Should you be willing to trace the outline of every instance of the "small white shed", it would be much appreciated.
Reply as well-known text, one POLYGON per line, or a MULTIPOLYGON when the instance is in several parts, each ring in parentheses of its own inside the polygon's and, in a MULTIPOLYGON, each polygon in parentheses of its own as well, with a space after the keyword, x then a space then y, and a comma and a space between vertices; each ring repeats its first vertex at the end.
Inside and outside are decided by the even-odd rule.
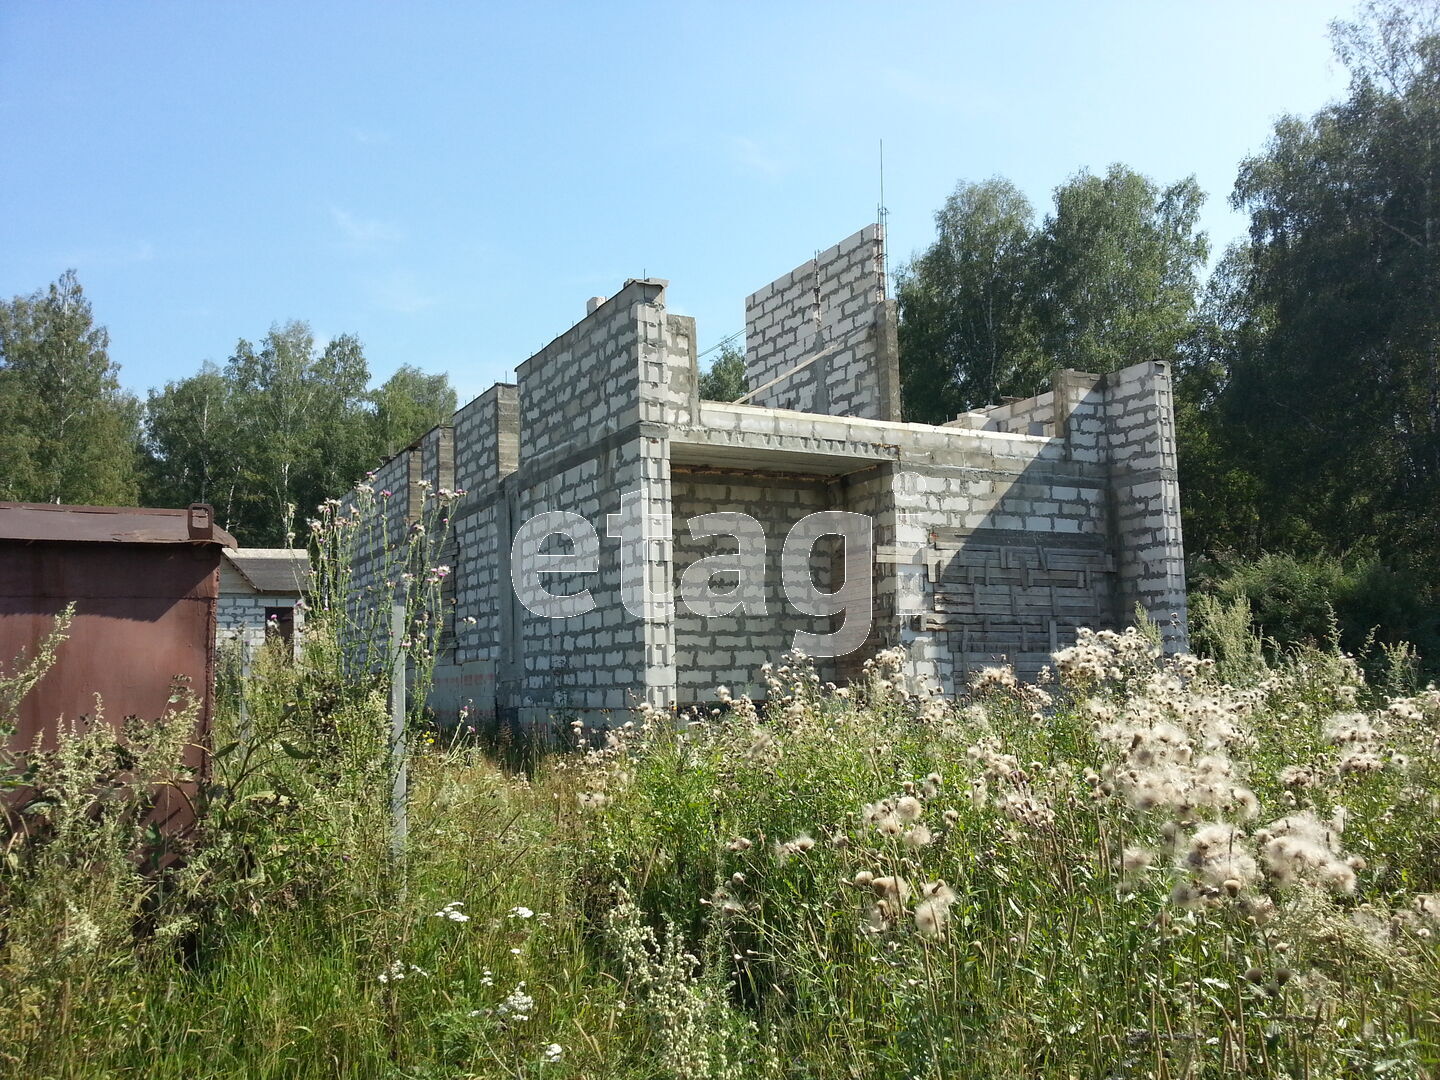
POLYGON ((217 610, 217 640, 222 641, 242 641, 248 656, 263 643, 268 635, 276 635, 294 648, 303 627, 304 609, 300 602, 309 586, 309 552, 304 549, 238 548, 224 551, 220 568, 220 593, 217 610))

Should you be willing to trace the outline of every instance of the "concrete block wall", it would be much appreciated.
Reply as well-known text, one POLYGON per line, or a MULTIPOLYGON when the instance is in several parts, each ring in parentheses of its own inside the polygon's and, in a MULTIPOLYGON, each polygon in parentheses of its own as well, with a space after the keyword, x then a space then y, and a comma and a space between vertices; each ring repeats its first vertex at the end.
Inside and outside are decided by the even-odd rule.
POLYGON ((640 417, 643 421, 669 425, 694 424, 699 410, 699 379, 696 355, 696 336, 694 318, 670 314, 657 304, 650 304, 640 313, 641 408, 640 417))
POLYGON ((444 424, 431 429, 419 440, 421 477, 431 485, 432 493, 444 490, 453 490, 456 486, 455 474, 454 429, 452 424, 444 424))
POLYGON ((848 676, 875 649, 901 641, 911 642, 929 665, 924 671, 952 688, 971 670, 1007 659, 1032 672, 1047 660, 1050 648, 1068 644, 1076 625, 1112 625, 1114 567, 1109 548, 1106 462, 1074 460, 1062 439, 777 412, 743 406, 706 403, 699 428, 678 431, 686 463, 743 459, 759 468, 798 469, 843 455, 842 475, 830 478, 836 492, 832 506, 871 516, 879 558, 874 570, 875 626, 868 648, 838 665, 838 674, 848 676), (1061 609, 1051 618, 1052 589, 1061 609))
POLYGON ((1094 464, 1107 463, 1109 452, 1109 417, 1107 401, 1107 376, 1064 370, 1052 376, 1055 385, 1056 437, 1062 442, 1066 459, 1094 464))
POLYGON ((1055 433, 1055 395, 1051 390, 1037 396, 988 408, 959 417, 952 424, 983 430, 1053 437, 1055 433))
POLYGON ((1105 378, 1106 435, 1114 505, 1114 525, 1119 566, 1119 596, 1121 621, 1126 621, 1137 603, 1163 628, 1167 649, 1177 651, 1187 649, 1187 607, 1170 366, 1158 361, 1133 365, 1105 378))
MULTIPOLYGON (((1136 600, 1162 624, 1185 607, 1168 370, 1148 363, 1106 376, 1060 370, 1044 394, 963 416, 945 427, 900 423, 894 371, 893 305, 883 299, 880 231, 872 227, 855 235, 749 298, 747 375, 753 388, 838 340, 843 346, 747 405, 699 402, 694 322, 667 311, 663 281, 635 279, 517 369, 517 385, 497 385, 380 469, 372 483, 395 493, 379 511, 391 544, 401 543, 414 511, 415 480, 467 489, 453 516, 454 622, 433 700, 479 702, 527 725, 608 720, 642 698, 657 706, 711 700, 717 683, 756 694, 760 666, 790 649, 794 632, 833 633, 837 620, 803 616, 783 596, 780 554, 786 533, 806 514, 830 508, 868 514, 875 525, 874 622, 864 650, 820 665, 822 678, 852 678, 875 649, 900 642, 910 646, 914 675, 956 693, 979 667, 1006 661, 1031 674, 1072 639, 1076 626, 1123 626, 1136 600), (683 572, 700 557, 728 550, 733 541, 691 539, 689 516, 734 509, 759 519, 767 535, 767 614, 703 618, 674 602, 683 572), (518 527, 538 513, 558 510, 580 515, 599 535, 598 572, 546 575, 542 584, 552 594, 589 590, 594 609, 569 618, 547 619, 524 610, 511 586, 511 543, 518 527), (633 613, 621 602, 626 569, 647 583, 652 603, 633 613), (607 535, 627 493, 635 493, 626 542, 607 535), (633 530, 648 522, 643 544, 633 530)), ((834 539, 817 545, 810 565, 818 588, 832 591, 850 572, 834 539)), ((566 551, 568 544, 551 537, 548 552, 566 551)))
MULTIPOLYGON (((379 640, 388 635, 389 606, 403 587, 398 576, 410 569, 403 561, 411 527, 422 519, 438 481, 453 484, 452 468, 445 463, 448 426, 432 429, 415 442, 380 465, 364 482, 371 491, 363 497, 372 509, 362 516, 355 531, 348 601, 355 624, 369 628, 355 641, 359 660, 366 635, 379 640), (431 466, 428 477, 426 467, 427 456, 431 466), (432 486, 428 496, 425 487, 427 483, 432 486)), ((349 516, 361 503, 361 496, 353 490, 341 497, 341 516, 349 516)))
MULTIPOLYGON (((1053 375, 1050 393, 1004 407, 1012 415, 1049 407, 1055 415, 1054 430, 1068 461, 1104 467, 1106 480, 1105 530, 1116 565, 1113 625, 1129 624, 1137 602, 1164 630, 1167 650, 1188 649, 1186 630, 1187 609, 1170 365, 1150 360, 1102 376, 1063 369, 1053 375)), ((987 418, 999 410, 986 410, 987 418)))
POLYGON ((989 436, 984 453, 957 432, 953 446, 921 455, 911 454, 848 487, 851 508, 876 516, 879 559, 876 575, 877 640, 867 649, 902 642, 910 647, 915 676, 938 682, 947 692, 959 692, 978 668, 1007 661, 1028 675, 1038 671, 1054 649, 1070 644, 1079 625, 1114 625, 1114 558, 1109 554, 1107 482, 1105 466, 1067 460, 1058 441, 1042 436, 989 436))
MULTIPOLYGON (((301 599, 300 594, 260 594, 230 565, 222 560, 220 571, 220 593, 216 610, 216 631, 217 645, 239 642, 243 647, 243 656, 252 658, 263 645, 266 637, 266 610, 276 608, 295 608, 301 599)), ((304 607, 293 612, 296 645, 304 625, 304 607)))
POLYGON ((493 498, 461 506, 453 526, 457 552, 453 576, 455 583, 454 662, 500 661, 504 627, 511 596, 508 572, 509 530, 501 525, 505 517, 503 503, 493 498))
POLYGON ((618 431, 640 420, 641 366, 638 355, 643 332, 647 346, 663 345, 663 280, 630 280, 622 290, 517 368, 521 438, 527 467, 569 448, 586 447, 602 434, 618 431))
MULTIPOLYGON (((367 483, 372 489, 374 512, 360 522, 352 571, 354 592, 373 598, 389 569, 385 555, 386 549, 395 550, 404 540, 412 512, 412 480, 420 477, 417 450, 410 448, 400 452, 377 468, 367 483)), ((342 514, 349 514, 357 504, 357 494, 349 491, 342 499, 342 514)))
POLYGON ((380 529, 367 553, 373 559, 381 558, 384 548, 396 549, 403 542, 410 522, 416 509, 413 482, 420 478, 416 450, 406 449, 380 467, 371 483, 377 503, 382 511, 380 529))
POLYGON ((863 662, 881 650, 901 642, 905 625, 899 613, 908 608, 918 608, 924 601, 906 593, 920 588, 919 575, 923 573, 924 561, 916 556, 928 541, 928 531, 922 524, 898 510, 894 492, 897 465, 887 462, 840 478, 838 497, 845 510, 869 516, 873 523, 874 564, 872 569, 873 617, 869 637, 862 649, 836 661, 835 679, 843 682, 861 677, 863 662), (912 557, 903 560, 895 555, 897 551, 910 552, 912 557))
POLYGON ((961 691, 975 669, 1004 661, 1030 676, 1036 673, 1054 650, 1072 643, 1077 627, 1114 625, 1114 567, 1105 532, 1105 483, 1103 477, 1071 469, 1051 469, 1036 461, 1027 466, 1017 461, 1011 470, 976 471, 944 466, 909 469, 895 476, 896 511, 929 532, 921 587, 925 611, 908 622, 920 652, 931 661, 929 674, 950 692, 961 691))
POLYGON ((1098 436, 1104 429, 1103 376, 1061 368, 1052 373, 1050 389, 1032 397, 974 410, 961 415, 941 426, 971 430, 1062 437, 1075 430, 1070 424, 1077 410, 1090 421, 1084 432, 1097 438, 1077 440, 1076 445, 1086 445, 1093 449, 1099 448, 1098 436))
POLYGON ((1069 371, 1056 372, 1050 392, 983 412, 987 425, 940 452, 903 444, 900 462, 847 486, 851 507, 875 514, 882 558, 876 572, 877 622, 887 629, 866 651, 898 640, 909 645, 916 675, 936 680, 948 691, 961 690, 975 669, 1004 660, 1031 675, 1082 626, 1120 626, 1129 622, 1136 601, 1167 630, 1167 648, 1184 649, 1185 591, 1169 380, 1165 365, 1145 363, 1105 376, 1069 371), (1178 613, 1181 633, 1169 632, 1170 612, 1178 613), (1034 435, 1003 432, 1033 424, 1034 435))
POLYGON ((894 306, 885 296, 883 227, 872 224, 749 296, 746 302, 746 378, 749 391, 761 390, 748 403, 774 408, 899 421, 899 381, 894 306), (826 355, 766 390, 761 387, 820 353, 826 355))
POLYGON ((517 388, 512 384, 496 384, 456 412, 453 423, 456 486, 472 494, 484 494, 496 490, 502 478, 518 468, 519 446, 519 410, 517 388))
POLYGON ((455 610, 453 655, 441 659, 456 666, 482 662, 498 666, 506 654, 502 647, 514 622, 514 596, 509 584, 510 502, 502 482, 519 468, 519 410, 517 386, 498 383, 460 409, 454 417, 455 485, 465 492, 456 505, 452 518, 455 551, 453 571, 455 610))
MULTIPOLYGON (((543 580, 547 593, 569 595, 588 590, 595 604, 591 612, 562 619, 543 618, 523 609, 519 614, 519 665, 513 686, 502 685, 502 694, 513 694, 523 722, 542 722, 551 711, 585 713, 623 709, 628 703, 627 691, 643 685, 644 651, 642 630, 620 604, 620 545, 605 538, 605 515, 619 512, 621 491, 639 486, 639 448, 633 440, 619 446, 609 447, 562 470, 518 483, 516 525, 541 512, 559 510, 579 514, 600 532, 598 573, 547 573, 543 580)), ((553 537, 545 548, 546 553, 565 554, 567 546, 553 537)))
POLYGON ((638 492, 638 513, 650 517, 654 538, 627 550, 641 550, 641 569, 655 597, 666 597, 671 574, 669 446, 665 421, 692 412, 694 377, 693 323, 665 311, 663 281, 633 281, 552 344, 518 367, 522 463, 505 487, 514 497, 512 528, 545 510, 577 513, 600 532, 599 573, 546 574, 546 590, 559 595, 588 589, 596 606, 588 614, 550 620, 521 609, 516 630, 520 649, 512 687, 501 672, 500 697, 512 694, 522 723, 544 723, 552 714, 575 715, 595 722, 630 706, 637 694, 663 707, 674 697, 674 628, 668 605, 637 615, 622 606, 622 542, 607 536, 608 517, 620 514, 623 495, 638 492))
MULTIPOLYGON (((1080 373, 1062 373, 1048 401, 1030 409, 1057 409, 1067 436, 1059 437, 804 415, 715 403, 702 405, 700 426, 675 432, 686 462, 744 460, 757 468, 794 469, 842 456, 839 508, 871 515, 880 557, 874 573, 876 628, 866 652, 852 658, 855 667, 874 649, 898 642, 913 643, 918 674, 939 679, 948 691, 963 687, 970 672, 1006 660, 1030 674, 1040 669, 1053 649, 1069 644, 1078 625, 1119 625, 1118 572, 1110 488, 1109 433, 1105 380, 1080 373)), ((839 665, 841 675, 853 674, 848 661, 839 665)))
MULTIPOLYGON (((454 624, 447 650, 439 657, 436 699, 448 701, 480 687, 503 713, 535 725, 554 715, 578 715, 594 721, 632 704, 636 693, 666 705, 674 695, 674 628, 668 610, 636 617, 620 605, 620 541, 607 538, 607 515, 619 513, 624 492, 640 492, 643 506, 666 520, 664 537, 643 546, 644 570, 656 591, 670 580, 668 423, 692 421, 698 406, 694 321, 665 311, 663 281, 633 281, 517 369, 517 386, 497 386, 457 412, 453 427, 454 484, 466 491, 453 513, 454 624), (534 515, 554 509, 582 515, 602 536, 599 574, 548 574, 543 584, 553 593, 591 589, 597 609, 585 615, 552 621, 525 611, 510 585, 510 548, 516 528, 534 515)), ((442 430, 385 465, 376 484, 408 470, 423 480, 436 475, 445 453, 442 430)), ((552 551, 566 549, 558 538, 551 538, 552 551)), ((402 520, 391 514, 391 534, 402 520)))
POLYGON ((412 467, 418 465, 420 483, 412 483, 412 519, 424 519, 433 536, 443 533, 444 538, 433 557, 433 564, 449 568, 451 572, 440 584, 440 629, 438 649, 442 656, 452 654, 456 644, 456 579, 454 572, 460 554, 451 517, 455 508, 450 501, 450 494, 456 489, 453 424, 443 424, 430 429, 416 442, 417 455, 412 460, 412 467))
MULTIPOLYGON (((855 677, 864 659, 886 645, 905 642, 916 660, 913 674, 937 680, 948 692, 963 689, 973 671, 1006 661, 1033 675, 1083 625, 1116 625, 1118 584, 1110 517, 1109 472, 1103 444, 1076 460, 1062 438, 855 421, 706 404, 701 427, 683 433, 686 439, 703 440, 713 458, 743 450, 750 459, 783 470, 786 453, 806 462, 819 450, 856 456, 845 475, 800 480, 756 471, 744 482, 765 485, 769 502, 796 486, 828 492, 826 505, 812 497, 784 525, 816 509, 844 509, 870 516, 875 529, 874 622, 867 647, 833 665, 835 678, 855 677), (858 457, 878 453, 886 456, 870 466, 858 457)), ((783 653, 794 630, 813 626, 720 623, 726 640, 707 636, 705 621, 677 611, 678 692, 684 701, 725 680, 702 668, 687 673, 691 661, 712 656, 733 687, 755 678, 742 667, 762 650, 783 653)), ((688 563, 701 554, 686 541, 681 516, 734 504, 767 524, 767 534, 784 538, 773 509, 739 498, 719 485, 726 470, 688 464, 703 455, 690 451, 675 486, 676 583, 688 563)), ((1066 419, 1104 419, 1105 401, 1070 401, 1066 419)), ((832 589, 843 577, 831 570, 832 589)))
MULTIPOLYGON (((266 610, 276 608, 294 608, 299 601, 299 596, 253 594, 247 595, 234 594, 221 596, 217 605, 217 643, 240 640, 253 652, 263 644, 266 634, 266 610)), ((297 638, 303 628, 303 609, 293 613, 294 625, 297 638)))
MULTIPOLYGON (((677 678, 675 604, 672 590, 674 553, 672 516, 673 498, 669 434, 647 433, 642 428, 642 437, 637 446, 641 513, 646 517, 649 538, 643 548, 645 587, 649 598, 637 620, 641 639, 644 689, 637 692, 653 705, 662 707, 675 704, 677 678)), ((664 366, 667 371, 677 368, 680 364, 667 362, 664 366)))
MULTIPOLYGON (((734 693, 764 697, 759 668, 768 661, 779 665, 781 656, 791 649, 795 630, 829 634, 833 629, 828 618, 803 615, 792 606, 784 593, 781 563, 783 541, 796 522, 810 513, 840 508, 838 486, 834 479, 706 469, 677 466, 672 476, 674 544, 673 588, 678 599, 683 572, 700 558, 736 552, 736 540, 728 537, 693 538, 687 522, 692 516, 725 511, 749 514, 762 525, 766 537, 764 614, 748 614, 742 610, 719 617, 701 617, 677 602, 675 621, 676 692, 680 701, 713 701, 716 686, 725 685, 734 693)), ((828 536, 815 543, 810 561, 813 583, 824 592, 835 588, 832 556, 835 545, 828 536)), ((714 577, 711 587, 726 591, 737 584, 733 574, 714 577)), ((834 679, 835 664, 823 661, 818 666, 823 678, 834 679)))

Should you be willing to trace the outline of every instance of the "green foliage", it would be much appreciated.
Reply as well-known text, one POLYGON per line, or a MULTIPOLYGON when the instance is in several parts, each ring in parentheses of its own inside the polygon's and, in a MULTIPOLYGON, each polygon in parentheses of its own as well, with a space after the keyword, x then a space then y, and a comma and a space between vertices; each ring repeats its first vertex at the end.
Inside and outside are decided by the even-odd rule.
POLYGON ((1056 207, 1038 235, 1036 257, 1040 282, 1036 304, 1042 332, 1041 348, 1052 366, 1107 373, 1144 359, 1171 359, 1189 334, 1199 289, 1198 275, 1208 255, 1207 237, 1195 230, 1204 196, 1192 176, 1162 189, 1143 176, 1123 166, 1114 164, 1102 178, 1081 172, 1055 192, 1056 207))
POLYGON ((744 353, 732 344, 728 343, 722 346, 720 354, 708 370, 700 375, 699 394, 702 400, 728 402, 733 401, 743 395, 747 390, 744 353))
POLYGON ((996 401, 1003 394, 1014 394, 1046 377, 1052 367, 1038 347, 1038 329, 1033 308, 1035 229, 1031 204, 1010 181, 998 177, 978 183, 960 183, 936 216, 936 243, 899 272, 897 293, 901 317, 899 330, 903 397, 908 419, 941 423, 963 410, 996 401))
MULTIPOLYGON (((1227 369, 1221 357, 1248 346, 1263 328, 1250 317, 1242 286, 1249 267, 1249 249, 1238 245, 1229 248, 1210 276, 1192 334, 1175 368, 1174 402, 1184 533, 1187 551, 1208 554, 1226 551, 1256 553, 1272 523, 1255 463, 1241 452, 1236 432, 1225 423, 1218 403, 1227 387, 1227 369)), ((1291 522, 1290 542, 1303 540, 1301 524, 1291 522)))
POLYGON ((14 708, 54 662, 74 609, 66 609, 30 658, 21 658, 8 673, 0 671, 0 793, 5 798, 0 823, 0 976, 7 988, 4 1022, 13 1041, 0 1055, 17 1075, 30 1075, 12 1051, 26 1041, 61 1037, 72 1020, 69 996, 103 995, 113 986, 118 965, 142 964, 165 953, 194 923, 186 916, 163 913, 157 905, 166 875, 159 869, 160 856, 174 847, 157 827, 157 807, 172 806, 194 792, 195 773, 181 763, 199 716, 199 703, 178 685, 165 713, 157 718, 130 717, 113 726, 99 701, 89 717, 56 720, 48 738, 23 747, 12 743, 14 708))
POLYGON ((1118 163, 1101 178, 1082 172, 1055 190, 1055 210, 1037 227, 1031 205, 1013 184, 999 177, 976 184, 962 182, 936 216, 938 239, 899 274, 901 372, 908 418, 941 423, 961 411, 990 404, 1003 397, 1037 394, 1054 368, 1067 367, 1103 373, 1149 358, 1173 356, 1190 334, 1207 242, 1195 229, 1203 196, 1193 178, 1162 188, 1118 163))
POLYGON ((1221 640, 1233 640, 1231 623, 1243 607, 1253 632, 1270 643, 1271 652, 1302 646, 1320 647, 1331 644, 1362 655, 1374 675, 1393 665, 1386 658, 1403 645, 1419 655, 1404 654, 1428 672, 1440 671, 1440 595, 1425 574, 1387 566, 1373 558, 1340 559, 1327 556, 1304 557, 1276 552, 1260 558, 1204 566, 1195 584, 1203 626, 1198 642, 1207 652, 1218 657, 1221 640))
MULTIPOLYGON (((758 1027, 758 1039, 797 1075, 1036 1076, 1206 1074, 1244 1070, 1259 1076, 1339 1075, 1356 1062, 1413 1073, 1434 1055, 1440 1028, 1411 1020, 1440 966, 1428 912, 1439 836, 1432 806, 1412 803, 1440 769, 1430 725, 1440 713, 1440 697, 1397 701, 1373 718, 1381 737, 1347 712, 1363 691, 1355 666, 1331 653, 1298 653, 1251 690, 1230 689, 1192 660, 1154 664, 1155 646, 1141 633, 1090 636, 1057 657, 1060 685, 1027 688, 1000 669, 984 673, 968 704, 901 693, 894 656, 880 656, 845 693, 817 688, 801 660, 776 669, 764 718, 745 700, 676 729, 666 715, 642 712, 640 723, 590 755, 579 802, 593 822, 586 880, 619 881, 658 934, 686 935, 698 960, 691 1001, 719 966, 758 1027), (1311 852, 1334 881, 1298 880, 1276 831, 1329 828, 1334 848, 1311 852), (1350 1037, 1362 1012, 1373 1026, 1368 1041, 1350 1037)), ((591 897, 598 910, 611 902, 600 887, 591 897)))
POLYGON ((1190 493, 1223 506, 1250 501, 1238 531, 1208 509, 1198 518, 1194 549, 1215 552, 1230 542, 1251 556, 1263 548, 1341 552, 1368 538, 1436 569, 1434 537, 1440 522, 1440 202, 1440 146, 1433 134, 1440 126, 1440 7, 1389 3, 1368 5, 1360 22, 1333 27, 1337 52, 1352 72, 1349 95, 1307 119, 1288 117, 1278 122, 1266 150, 1243 163, 1232 200, 1251 214, 1250 240, 1216 282, 1217 305, 1192 351, 1212 397, 1182 445, 1182 460, 1195 447, 1207 462, 1190 470, 1190 493))
POLYGON ((1210 593, 1198 592, 1189 597, 1191 640, 1197 654, 1211 659, 1220 678, 1237 685, 1251 685, 1268 672, 1264 652, 1264 641, 1256 631, 1248 597, 1244 593, 1223 601, 1210 593))
POLYGON ((334 338, 319 351, 307 325, 291 322, 271 329, 257 347, 242 339, 226 366, 226 375, 237 397, 240 445, 236 448, 244 455, 248 497, 239 526, 250 544, 258 532, 269 546, 292 546, 287 538, 295 533, 294 507, 309 509, 350 485, 372 459, 365 435, 364 407, 369 373, 360 343, 351 335, 334 338))
POLYGON ((144 478, 145 501, 152 506, 183 506, 196 501, 212 504, 226 527, 236 524, 245 493, 245 456, 242 449, 240 404, 231 382, 220 369, 207 362, 199 373, 181 381, 168 383, 163 391, 150 391, 146 412, 147 449, 144 478))
POLYGON ((173 506, 202 500, 215 504, 221 525, 252 546, 292 546, 300 514, 309 515, 324 499, 347 488, 368 469, 454 413, 455 396, 445 375, 429 376, 406 364, 376 391, 368 391, 369 370, 360 341, 347 334, 318 347, 307 324, 294 322, 272 328, 257 346, 242 339, 223 370, 208 364, 196 375, 151 392, 146 413, 146 501, 173 506))
POLYGON ((91 504, 182 506, 199 500, 216 506, 221 524, 250 545, 289 545, 296 535, 296 517, 352 483, 364 471, 453 414, 456 399, 445 375, 429 376, 406 364, 373 393, 362 347, 354 336, 341 336, 319 347, 305 323, 274 325, 257 346, 242 339, 223 369, 207 362, 197 374, 151 391, 145 408, 118 387, 118 366, 109 361, 107 330, 94 325, 91 306, 72 270, 44 290, 0 304, 0 483, 0 499, 91 504))
POLYGON ((0 462, 0 499, 98 505, 130 505, 135 501, 140 412, 138 403, 118 387, 118 367, 108 359, 108 334, 104 327, 94 325, 91 307, 73 269, 43 290, 0 303, 0 462))
POLYGON ((1339 561, 1325 558, 1303 559, 1287 554, 1267 554, 1252 563, 1241 564, 1217 586, 1217 594, 1223 602, 1245 598, 1258 630, 1266 637, 1284 646, 1303 645, 1320 648, 1332 643, 1338 602, 1342 602, 1346 575, 1339 561))
POLYGON ((446 374, 427 375, 414 366, 406 364, 396 369, 392 376, 373 393, 375 445, 379 457, 387 458, 407 446, 423 433, 440 424, 449 424, 456 408, 456 395, 446 374))
MULTIPOLYGON (((419 523, 397 548, 371 545, 361 522, 381 518, 374 494, 362 485, 353 493, 354 510, 328 500, 313 527, 316 569, 298 658, 272 643, 245 669, 222 677, 208 778, 177 765, 194 734, 199 706, 178 694, 171 710, 158 719, 130 718, 117 730, 105 722, 98 703, 94 719, 57 726, 54 749, 0 757, 5 782, 19 781, 21 795, 10 794, 0 878, 0 975, 10 992, 0 1004, 0 1059, 17 1075, 71 1075, 91 1062, 68 1060, 67 1046, 88 1042, 87 1058, 104 1053, 115 1069, 150 1071, 149 1031, 186 1041, 205 1033, 193 1017, 165 1006, 183 988, 203 994, 211 977, 238 994, 231 1035, 256 1042, 231 1064, 239 1075, 285 1074, 291 1063, 263 1031, 246 1031, 246 995, 273 970, 326 981, 342 971, 366 1002, 348 1015, 331 980, 278 993, 285 1006, 319 1011, 343 1024, 353 1014, 383 1026, 380 1039, 339 1036, 325 1050, 358 1055, 360 1074, 375 1076, 395 1050, 386 1026, 400 1013, 395 1000, 368 994, 398 951, 425 937, 396 916, 406 902, 407 866, 395 859, 391 844, 391 793, 395 767, 389 712, 390 664, 366 662, 404 648, 413 681, 414 718, 421 714, 439 623, 439 573, 433 558, 444 543, 449 497, 425 502, 419 523), (194 835, 164 838, 148 817, 162 787, 190 798, 201 816, 194 835), (350 569, 362 544, 383 581, 384 603, 355 589, 350 569), (388 640, 389 619, 369 615, 393 596, 404 604, 404 641, 388 640), (185 853, 184 862, 159 869, 149 857, 159 842, 185 853), (135 1024, 133 1010, 158 991, 156 1027, 135 1024), (318 934, 334 951, 307 957, 302 946, 318 934)), ((0 674, 0 721, 53 662, 64 619, 33 655, 0 674)), ((429 964, 440 941, 414 946, 429 964)), ((220 1067, 211 1048, 202 1054, 205 1069, 220 1067)), ((258 1013, 278 1000, 268 987, 258 1013)))
MULTIPOLYGON (((51 631, 37 643, 33 656, 26 656, 23 652, 10 663, 8 671, 0 666, 0 736, 6 739, 14 733, 20 703, 52 666, 58 649, 68 637, 69 626, 73 620, 75 604, 71 601, 56 618, 51 631)), ((0 755, 11 753, 7 748, 0 748, 0 755)), ((0 758, 4 765, 9 765, 10 758, 0 758)))

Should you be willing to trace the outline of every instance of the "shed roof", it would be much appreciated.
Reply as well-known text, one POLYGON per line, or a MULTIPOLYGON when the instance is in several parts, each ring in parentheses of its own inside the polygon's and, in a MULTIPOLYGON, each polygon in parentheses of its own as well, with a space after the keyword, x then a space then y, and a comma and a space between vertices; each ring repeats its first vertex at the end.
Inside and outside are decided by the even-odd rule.
POLYGON ((151 544, 217 544, 231 548, 237 546, 234 537, 215 525, 212 507, 198 503, 184 509, 79 506, 42 503, 0 502, 0 540, 151 544))
POLYGON ((255 590, 262 593, 296 593, 308 590, 310 577, 309 554, 306 549, 270 548, 238 548, 232 551, 225 551, 224 556, 255 590))

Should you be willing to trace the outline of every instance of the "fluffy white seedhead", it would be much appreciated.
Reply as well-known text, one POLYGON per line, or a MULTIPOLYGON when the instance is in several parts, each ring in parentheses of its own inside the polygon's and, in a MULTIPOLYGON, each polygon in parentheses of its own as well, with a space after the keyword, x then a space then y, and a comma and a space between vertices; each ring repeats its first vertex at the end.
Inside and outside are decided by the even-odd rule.
POLYGON ((924 805, 920 800, 912 795, 907 795, 898 800, 894 811, 897 818, 903 823, 909 824, 920 820, 924 813, 924 805))
POLYGON ((902 841, 905 845, 913 850, 917 850, 931 844, 933 840, 933 835, 927 826, 922 823, 913 826, 903 834, 902 841))
POLYGON ((923 885, 921 889, 921 899, 913 913, 917 932, 923 937, 932 941, 943 935, 949 920, 949 910, 958 897, 942 880, 923 885))
POLYGON ((1249 842, 1244 832, 1236 826, 1221 821, 1200 827, 1192 836, 1187 849, 1181 858, 1181 865, 1199 881, 1210 886, 1220 888, 1232 896, 1254 883, 1258 876, 1259 869, 1256 860, 1249 850, 1249 842))
POLYGON ((877 897, 902 907, 907 904, 911 895, 911 887, 904 877, 896 875, 889 875, 873 878, 870 883, 872 890, 877 897))
POLYGON ((1355 866, 1341 854, 1339 846, 1342 821, 1322 822, 1308 810, 1276 820, 1257 835, 1266 870, 1279 885, 1288 886, 1303 882, 1321 886, 1335 892, 1350 893, 1356 888, 1355 866))

